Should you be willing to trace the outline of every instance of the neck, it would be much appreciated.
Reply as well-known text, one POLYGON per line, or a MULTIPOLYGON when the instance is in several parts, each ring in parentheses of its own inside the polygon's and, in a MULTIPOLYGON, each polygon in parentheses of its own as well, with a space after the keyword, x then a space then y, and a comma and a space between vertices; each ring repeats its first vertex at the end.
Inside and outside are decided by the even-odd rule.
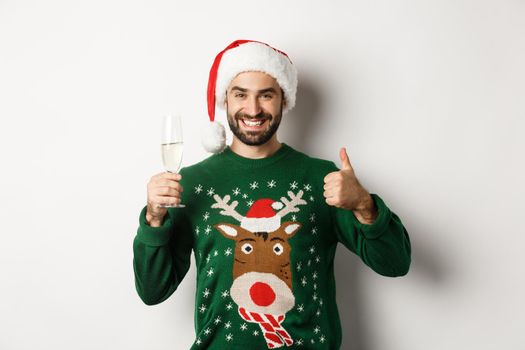
POLYGON ((274 154, 281 147, 281 143, 277 139, 275 134, 269 141, 262 145, 257 146, 253 146, 247 145, 242 142, 234 135, 232 143, 230 147, 233 152, 243 157, 253 159, 259 159, 268 157, 274 154))

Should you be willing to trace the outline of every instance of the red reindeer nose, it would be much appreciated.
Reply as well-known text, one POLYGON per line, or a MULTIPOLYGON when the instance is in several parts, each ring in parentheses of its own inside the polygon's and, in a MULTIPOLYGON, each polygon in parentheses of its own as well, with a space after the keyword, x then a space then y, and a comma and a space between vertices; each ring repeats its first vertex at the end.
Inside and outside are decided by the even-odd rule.
POLYGON ((272 288, 268 284, 260 282, 256 282, 251 286, 250 291, 249 290, 252 301, 259 306, 266 306, 271 305, 274 301, 276 296, 272 288))

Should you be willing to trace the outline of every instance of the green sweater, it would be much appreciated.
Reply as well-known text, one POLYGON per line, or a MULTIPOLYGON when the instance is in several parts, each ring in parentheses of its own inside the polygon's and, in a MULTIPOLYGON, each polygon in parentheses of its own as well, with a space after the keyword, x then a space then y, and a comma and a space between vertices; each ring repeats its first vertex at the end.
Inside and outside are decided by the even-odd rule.
POLYGON ((162 226, 157 228, 150 227, 145 220, 145 208, 141 211, 139 228, 133 244, 136 289, 144 303, 151 305, 163 302, 175 291, 190 267, 190 255, 193 250, 197 271, 197 286, 194 317, 196 337, 191 349, 267 349, 280 347, 294 349, 339 349, 341 342, 341 329, 335 297, 334 259, 337 243, 341 243, 361 258, 363 262, 379 274, 391 277, 405 275, 409 270, 411 246, 407 232, 397 215, 392 212, 378 195, 371 194, 380 214, 372 225, 361 224, 352 212, 327 205, 323 196, 324 176, 338 169, 333 162, 310 157, 284 144, 273 156, 261 159, 244 158, 232 152, 230 148, 199 163, 181 170, 183 188, 182 201, 187 208, 169 209, 162 226))

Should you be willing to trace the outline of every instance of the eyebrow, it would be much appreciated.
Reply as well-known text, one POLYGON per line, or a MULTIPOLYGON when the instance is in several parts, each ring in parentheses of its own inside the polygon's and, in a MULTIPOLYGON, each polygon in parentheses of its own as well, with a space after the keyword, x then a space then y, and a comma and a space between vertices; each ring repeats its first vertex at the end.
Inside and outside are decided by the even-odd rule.
POLYGON ((279 241, 284 242, 284 240, 278 237, 274 237, 269 240, 271 241, 278 240, 279 241))
MULTIPOLYGON (((262 89, 257 91, 257 93, 261 93, 260 94, 269 92, 276 93, 278 92, 272 87, 270 87, 268 88, 262 89)), ((231 88, 231 91, 236 90, 243 92, 245 92, 249 91, 248 89, 239 87, 240 86, 235 86, 231 88)))
POLYGON ((254 241, 254 242, 257 240, 250 238, 247 238, 239 240, 239 242, 248 241, 254 241))

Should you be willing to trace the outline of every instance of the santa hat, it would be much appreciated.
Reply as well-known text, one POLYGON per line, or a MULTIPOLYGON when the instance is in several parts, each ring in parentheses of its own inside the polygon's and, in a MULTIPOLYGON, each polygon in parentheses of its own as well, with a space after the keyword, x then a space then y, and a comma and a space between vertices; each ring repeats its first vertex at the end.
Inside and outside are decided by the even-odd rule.
POLYGON ((272 232, 277 230, 281 224, 280 220, 281 220, 280 216, 275 213, 274 209, 279 211, 284 205, 280 202, 275 201, 271 199, 259 199, 253 203, 246 215, 241 222, 241 227, 252 232, 272 232))
POLYGON ((210 70, 207 92, 208 115, 212 126, 206 130, 202 141, 203 145, 208 152, 215 153, 221 152, 226 147, 226 139, 224 126, 220 123, 215 121, 215 106, 223 110, 226 97, 226 90, 232 80, 240 73, 250 71, 256 71, 263 72, 275 78, 284 93, 286 103, 283 109, 284 114, 295 106, 297 83, 297 70, 285 53, 261 42, 249 40, 235 40, 217 55, 210 70))

